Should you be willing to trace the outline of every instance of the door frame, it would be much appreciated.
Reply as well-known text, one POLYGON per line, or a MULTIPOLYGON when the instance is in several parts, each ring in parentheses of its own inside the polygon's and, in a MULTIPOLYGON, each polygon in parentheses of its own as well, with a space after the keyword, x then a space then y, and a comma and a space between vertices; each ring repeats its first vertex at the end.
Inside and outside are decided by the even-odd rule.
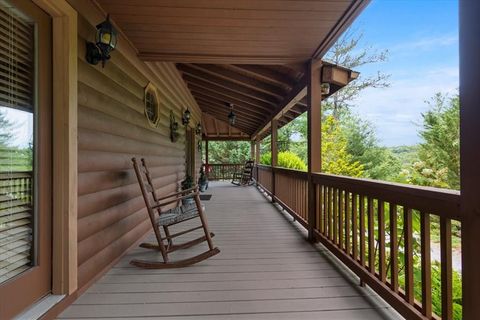
POLYGON ((77 290, 77 266, 77 183, 78 177, 77 168, 77 60, 78 56, 77 45, 77 13, 66 0, 32 0, 35 4, 52 17, 52 54, 53 66, 52 70, 53 86, 53 117, 52 122, 53 144, 53 184, 52 245, 52 294, 70 294, 77 290))

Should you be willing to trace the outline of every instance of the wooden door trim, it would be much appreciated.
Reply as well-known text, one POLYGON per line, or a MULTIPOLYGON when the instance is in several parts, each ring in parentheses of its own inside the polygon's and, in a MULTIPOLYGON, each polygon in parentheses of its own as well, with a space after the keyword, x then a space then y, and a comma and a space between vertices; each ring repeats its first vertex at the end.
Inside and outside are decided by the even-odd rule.
POLYGON ((34 3, 48 13, 52 18, 52 33, 53 89, 53 193, 53 208, 52 287, 52 294, 72 294, 77 288, 77 181, 78 177, 77 168, 77 12, 70 6, 66 0, 33 0, 34 3))

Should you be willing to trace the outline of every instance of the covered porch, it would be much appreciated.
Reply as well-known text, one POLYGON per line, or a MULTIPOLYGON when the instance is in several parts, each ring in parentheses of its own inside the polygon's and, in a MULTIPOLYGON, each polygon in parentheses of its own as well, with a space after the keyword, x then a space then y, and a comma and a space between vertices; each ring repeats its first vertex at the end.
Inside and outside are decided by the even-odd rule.
MULTIPOLYGON (((278 207, 270 203, 269 198, 255 187, 238 187, 228 182, 213 182, 204 194, 212 194, 211 200, 204 202, 210 227, 215 234, 214 241, 222 251, 219 255, 189 268, 164 270, 144 270, 129 265, 129 261, 136 258, 161 259, 160 254, 139 248, 132 249, 111 269, 60 315, 59 319, 145 318, 158 317, 165 319, 373 319, 398 318, 388 305, 376 296, 372 290, 358 286, 358 279, 336 262, 324 247, 308 243, 305 238, 306 230, 278 207)), ((201 246, 177 252, 175 258, 182 258, 205 249, 201 246)), ((152 233, 146 238, 154 238, 152 233)))
MULTIPOLYGON (((157 0, 33 0, 33 12, 40 12, 52 26, 42 28, 53 40, 43 59, 56 64, 44 74, 52 88, 42 91, 48 108, 38 125, 47 132, 37 147, 46 156, 39 168, 33 159, 28 170, 0 175, 0 181, 29 190, 34 178, 44 183, 42 195, 32 194, 20 215, 8 190, 8 230, 24 226, 27 243, 21 242, 26 258, 19 262, 10 260, 16 274, 0 281, 0 318, 12 318, 52 295, 62 301, 37 313, 44 319, 126 319, 370 319, 401 318, 425 320, 454 318, 452 279, 452 221, 461 225, 462 259, 462 304, 464 320, 479 318, 480 275, 478 271, 480 234, 480 198, 477 193, 480 176, 478 85, 480 79, 479 2, 460 0, 461 104, 461 192, 330 175, 322 171, 322 101, 356 79, 359 73, 324 61, 323 56, 368 4, 369 0, 319 1, 157 0), (237 187, 227 182, 211 182, 212 199, 205 202, 208 221, 221 253, 192 267, 169 270, 145 270, 128 265, 131 259, 142 257, 162 261, 160 254, 136 247, 152 229, 131 161, 132 157, 148 159, 155 189, 161 197, 179 190, 187 174, 196 182, 202 162, 202 142, 206 142, 206 165, 219 166, 213 173, 219 179, 228 179, 242 164, 212 164, 208 158, 208 140, 242 140, 250 142, 256 186, 237 187), (307 172, 278 167, 278 129, 307 112, 307 172), (92 41, 97 41, 98 24, 110 19, 119 43, 101 65, 92 63, 92 41), (439 225, 441 276, 432 284, 431 232, 433 220, 439 225), (260 142, 270 136, 271 166, 259 165, 260 142), (440 295, 441 312, 433 310, 432 289, 440 295), (37 279, 39 290, 30 296, 31 276, 37 279), (44 234, 41 245, 31 239, 44 234), (35 207, 39 198, 44 207, 35 207), (412 225, 418 221, 419 231, 412 225)), ((203 245, 173 253, 172 258, 189 257, 204 250, 203 245)), ((37 107, 31 104, 32 119, 37 120, 37 107)), ((14 31, 17 22, 7 26, 14 31)), ((39 42, 31 40, 32 49, 39 42)), ((8 241, 17 241, 8 234, 8 241)))

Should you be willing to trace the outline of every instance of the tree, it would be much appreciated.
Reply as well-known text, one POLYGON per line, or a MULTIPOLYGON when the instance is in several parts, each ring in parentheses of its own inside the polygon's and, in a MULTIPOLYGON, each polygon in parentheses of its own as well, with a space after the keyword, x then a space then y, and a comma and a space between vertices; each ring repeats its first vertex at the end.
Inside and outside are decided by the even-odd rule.
POLYGON ((422 115, 423 121, 420 135, 423 141, 420 143, 418 153, 419 160, 412 163, 410 167, 402 172, 408 182, 413 184, 455 189, 459 189, 460 185, 460 160, 459 145, 460 141, 459 120, 459 110, 460 106, 458 93, 452 97, 437 92, 427 103, 431 109, 422 115))
POLYGON ((335 116, 327 116, 325 120, 322 124, 322 171, 328 173, 333 174, 344 175, 354 177, 360 177, 363 173, 363 165, 359 162, 354 160, 351 154, 349 154, 347 150, 348 142, 342 128, 334 117, 335 116))
POLYGON ((209 163, 243 163, 250 158, 250 142, 246 141, 209 141, 209 163))
MULTIPOLYGON (((360 48, 361 41, 363 37, 363 33, 353 29, 348 29, 337 41, 328 52, 324 60, 349 69, 353 70, 366 65, 382 62, 388 60, 388 50, 377 50, 370 46, 364 46, 360 48)), ((368 88, 384 88, 390 86, 389 79, 390 75, 385 74, 379 71, 374 75, 367 76, 360 73, 358 78, 331 96, 328 100, 324 102, 324 109, 331 110, 333 115, 338 118, 345 109, 350 109, 355 98, 357 98, 362 91, 368 88)))
POLYGON ((344 110, 343 114, 339 122, 341 123, 344 134, 345 133, 347 141, 347 151, 352 157, 353 161, 357 161, 363 165, 364 169, 363 177, 379 180, 393 181, 397 181, 399 173, 401 170, 401 164, 398 158, 387 148, 379 146, 379 144, 373 124, 360 118, 359 116, 348 110, 344 110))
POLYGON ((12 132, 13 124, 7 117, 6 113, 4 112, 0 109, 0 146, 1 146, 5 147, 11 139, 12 137, 12 132))

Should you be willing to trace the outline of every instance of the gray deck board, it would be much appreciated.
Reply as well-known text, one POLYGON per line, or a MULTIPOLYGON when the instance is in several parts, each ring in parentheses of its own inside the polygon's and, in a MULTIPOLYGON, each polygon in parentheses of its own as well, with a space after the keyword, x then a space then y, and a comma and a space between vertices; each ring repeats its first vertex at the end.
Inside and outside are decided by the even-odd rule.
MULTIPOLYGON (((305 241, 304 230, 272 205, 253 187, 236 187, 227 183, 214 183, 207 193, 213 193, 212 199, 205 202, 210 230, 215 233, 214 242, 221 250, 220 254, 198 264, 187 268, 167 270, 146 270, 133 267, 128 263, 132 258, 161 259, 158 253, 140 248, 133 249, 106 274, 60 315, 58 319, 147 319, 178 320, 229 319, 233 320, 256 319, 372 319, 398 318, 391 311, 389 307, 369 290, 357 286, 352 277, 341 272, 324 253, 324 248, 312 246, 305 241)), ((174 253, 171 259, 181 259, 205 251, 207 245, 203 244, 196 247, 174 253)), ((193 238, 201 233, 192 234, 183 239, 193 238)), ((196 222, 192 221, 187 224, 193 226, 196 222)), ((149 242, 154 239, 149 235, 149 242)))

